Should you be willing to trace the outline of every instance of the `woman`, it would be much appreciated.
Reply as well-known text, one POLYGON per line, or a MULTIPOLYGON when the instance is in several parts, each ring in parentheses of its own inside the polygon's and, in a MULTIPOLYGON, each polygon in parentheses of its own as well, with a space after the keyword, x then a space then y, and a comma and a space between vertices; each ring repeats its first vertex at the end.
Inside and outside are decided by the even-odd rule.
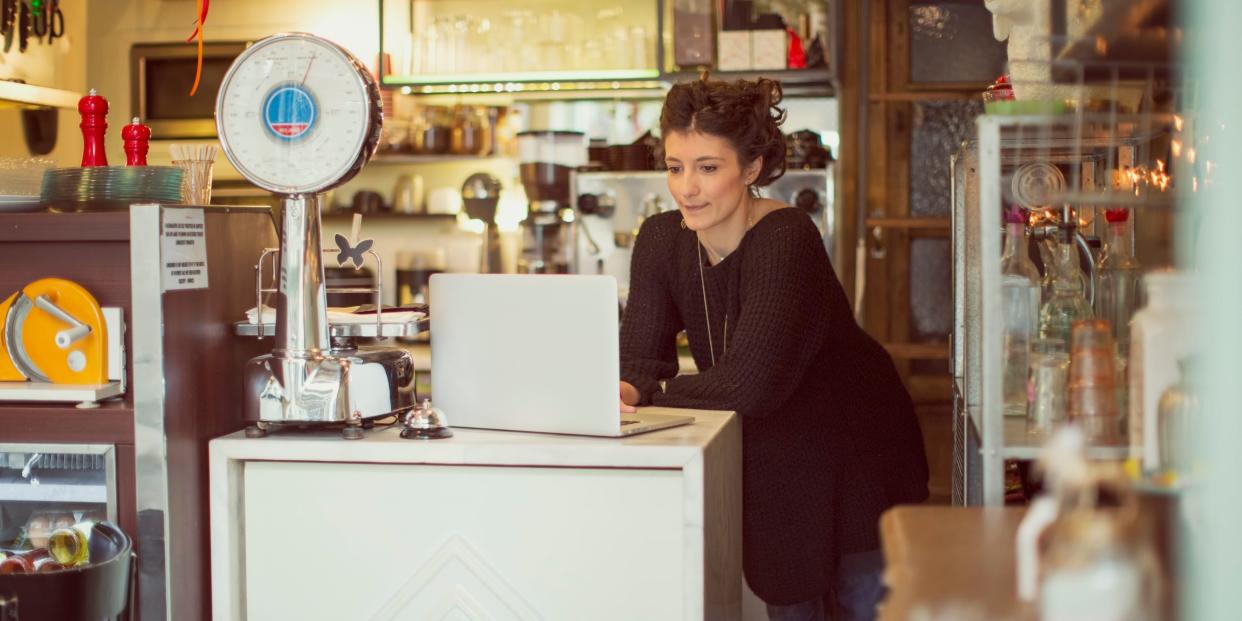
POLYGON ((780 85, 772 80, 725 82, 705 80, 673 86, 666 99, 660 120, 669 191, 680 209, 646 219, 637 237, 621 338, 623 410, 646 404, 735 411, 740 415, 743 438, 743 560, 747 584, 767 603, 770 619, 824 619, 834 606, 842 608, 850 619, 871 619, 883 592, 878 535, 878 515, 895 504, 926 500, 927 466, 920 432, 908 394, 887 353, 857 325, 815 226, 807 214, 776 201, 758 197, 758 189, 783 175, 786 160, 780 85), (699 374, 678 376, 675 338, 684 328, 699 374))

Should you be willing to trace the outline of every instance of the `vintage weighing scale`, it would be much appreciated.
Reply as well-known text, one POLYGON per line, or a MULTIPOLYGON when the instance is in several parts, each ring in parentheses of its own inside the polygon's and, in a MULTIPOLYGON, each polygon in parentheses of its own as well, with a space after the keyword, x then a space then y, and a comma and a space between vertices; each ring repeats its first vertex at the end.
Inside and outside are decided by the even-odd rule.
MULTIPOLYGON (((328 325, 321 243, 320 193, 349 181, 364 165, 376 149, 383 119, 379 89, 370 74, 349 52, 326 40, 302 32, 274 35, 252 45, 235 60, 222 81, 216 105, 217 130, 223 150, 232 165, 249 181, 282 197, 283 218, 279 252, 265 252, 256 269, 256 298, 267 292, 276 293, 275 346, 271 353, 250 360, 245 367, 247 434, 260 437, 274 425, 344 424, 343 437, 356 440, 374 419, 407 411, 415 404, 414 369, 409 353, 395 348, 357 348, 354 337, 414 336, 426 323, 383 323, 381 310, 373 323, 328 325), (270 255, 279 266, 276 286, 263 289, 263 260, 270 255)), ((263 319, 257 325, 239 326, 238 333, 264 336, 263 319)), ((339 261, 364 253, 362 245, 342 248, 339 261)), ((376 274, 383 274, 376 254, 369 253, 376 261, 376 274)), ((381 287, 372 290, 379 306, 381 287)))

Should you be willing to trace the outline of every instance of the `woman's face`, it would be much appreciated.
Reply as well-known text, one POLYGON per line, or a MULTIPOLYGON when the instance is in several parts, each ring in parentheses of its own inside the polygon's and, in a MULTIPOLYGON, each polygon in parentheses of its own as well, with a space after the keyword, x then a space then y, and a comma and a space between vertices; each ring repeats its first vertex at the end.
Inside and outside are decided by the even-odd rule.
POLYGON ((664 138, 665 162, 668 169, 668 186, 671 194, 676 201, 688 228, 701 233, 723 224, 742 220, 747 216, 739 208, 749 197, 749 186, 757 177, 762 164, 762 158, 758 158, 743 170, 739 160, 738 153, 725 138, 699 132, 673 131, 664 138))

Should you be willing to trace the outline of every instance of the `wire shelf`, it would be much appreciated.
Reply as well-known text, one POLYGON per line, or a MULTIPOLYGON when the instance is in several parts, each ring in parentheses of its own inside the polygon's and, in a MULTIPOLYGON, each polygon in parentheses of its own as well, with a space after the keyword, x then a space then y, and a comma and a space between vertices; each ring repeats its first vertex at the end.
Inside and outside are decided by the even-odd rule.
MULTIPOLYGON (((1044 234, 1055 225, 1070 238, 1079 240, 1084 263, 1091 267, 1105 227, 1104 210, 1129 209, 1136 249, 1169 252, 1180 196, 1211 183, 1212 165, 1195 150, 1208 138, 1196 118, 1197 86, 1166 59, 1101 58, 1085 52, 1083 46, 1067 46, 1059 58, 1042 60, 1010 60, 1014 92, 1040 100, 1030 106, 988 106, 990 113, 977 117, 977 137, 965 144, 955 160, 953 211, 956 331, 954 360, 962 413, 954 428, 954 501, 969 504, 1000 504, 1004 502, 1004 462, 1036 458, 1047 436, 1029 433, 1024 419, 1004 417, 1002 375, 1005 364, 1000 268, 1003 213, 1016 208, 1026 209, 1028 230, 1044 234), (1000 110, 1037 112, 1001 115, 1000 110)), ((1094 459, 1122 460, 1132 452, 1124 440, 1116 444, 1091 446, 1087 453, 1094 459)), ((1151 262, 1144 268, 1155 268, 1166 263, 1151 262)))

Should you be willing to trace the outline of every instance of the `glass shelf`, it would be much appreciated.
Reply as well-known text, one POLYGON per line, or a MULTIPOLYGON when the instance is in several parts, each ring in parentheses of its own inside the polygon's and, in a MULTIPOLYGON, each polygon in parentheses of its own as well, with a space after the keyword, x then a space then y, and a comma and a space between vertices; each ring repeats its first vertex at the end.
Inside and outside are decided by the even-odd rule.
MULTIPOLYGON (((1004 444, 1000 451, 1002 458, 1029 460, 1038 458, 1050 434, 1046 432, 1030 432, 1026 418, 1014 417, 1003 417, 1003 438, 1004 444)), ((1087 455, 1089 459, 1104 460, 1126 460, 1130 455, 1130 448, 1128 444, 1106 444, 1100 443, 1087 446, 1087 455)))
POLYGON ((645 80, 652 80, 661 76, 656 69, 616 69, 609 70, 516 71, 449 74, 395 75, 384 75, 384 86, 452 85, 457 84, 490 86, 491 92, 513 92, 520 85, 543 82, 555 83, 576 82, 603 82, 645 80))
POLYGON ((449 154, 437 155, 420 155, 396 152, 377 153, 370 161, 369 164, 400 164, 404 165, 417 164, 429 164, 451 162, 478 162, 502 159, 508 159, 499 156, 477 155, 453 155, 449 154))
MULTIPOLYGON (((366 219, 425 221, 455 221, 458 214, 436 213, 401 213, 388 210, 374 213, 362 214, 366 219)), ((322 214, 322 219, 326 221, 337 220, 349 220, 357 213, 347 208, 345 209, 333 210, 322 214)))

